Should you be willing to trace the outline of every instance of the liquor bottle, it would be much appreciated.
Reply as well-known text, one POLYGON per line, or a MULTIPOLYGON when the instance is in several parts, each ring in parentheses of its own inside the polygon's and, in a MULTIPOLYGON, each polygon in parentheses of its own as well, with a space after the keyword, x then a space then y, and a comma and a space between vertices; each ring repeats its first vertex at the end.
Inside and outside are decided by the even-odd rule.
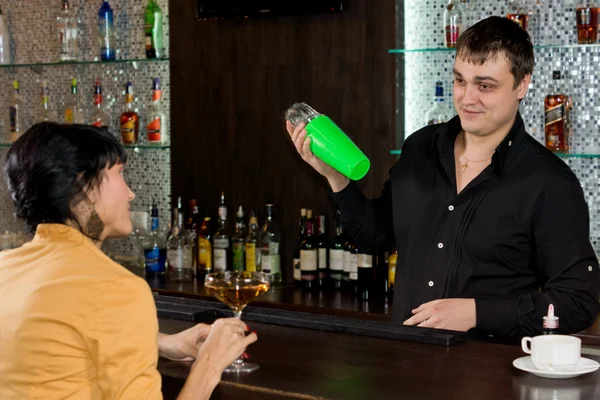
POLYGON ((445 29, 444 41, 446 48, 455 48, 458 38, 463 31, 463 12, 457 0, 449 0, 444 10, 443 17, 443 21, 445 29))
POLYGON ((224 193, 223 191, 221 194, 221 202, 218 209, 219 223, 218 228, 213 237, 213 262, 215 271, 224 271, 231 267, 231 261, 229 261, 230 245, 229 240, 229 236, 227 228, 227 208, 225 204, 224 193))
POLYGON ((576 17, 578 37, 578 44, 594 44, 597 42, 598 22, 598 11, 599 11, 597 3, 592 1, 580 0, 576 10, 576 17))
POLYGON ((460 6, 463 12, 463 27, 465 30, 477 22, 476 17, 477 19, 475 8, 476 10, 476 0, 460 0, 460 6))
POLYGON ((335 290, 340 290, 342 287, 342 283, 344 272, 344 265, 345 257, 344 253, 345 249, 345 236, 340 222, 336 220, 336 236, 332 239, 329 254, 330 286, 335 290))
POLYGON ((257 267, 259 263, 260 249, 257 252, 258 234, 258 221, 255 215, 254 209, 251 211, 249 222, 249 231, 247 236, 244 242, 245 250, 245 270, 249 272, 253 272, 257 271, 257 267))
POLYGON ((245 245, 246 227, 243 220, 244 218, 244 214, 242 206, 240 206, 236 214, 236 222, 234 234, 232 240, 233 269, 235 271, 244 271, 244 266, 245 256, 244 251, 245 245))
POLYGON ((528 22, 529 16, 526 5, 524 4, 522 0, 510 0, 509 2, 507 18, 513 21, 519 25, 523 29, 527 31, 528 27, 528 22))
POLYGON ((177 210, 177 218, 173 225, 170 236, 167 243, 167 258, 169 266, 169 278, 173 281, 191 281, 193 277, 192 248, 190 237, 188 232, 184 225, 184 215, 181 197, 178 197, 177 210))
POLYGON ((59 51, 58 57, 60 61, 75 61, 79 59, 78 32, 78 22, 75 11, 68 0, 62 0, 62 6, 56 18, 56 25, 58 37, 59 51))
POLYGON ((348 281, 347 282, 347 291, 355 295, 357 290, 358 270, 358 249, 356 244, 353 239, 348 234, 348 239, 346 244, 347 266, 348 281))
POLYGON ((294 255, 293 264, 293 275, 295 284, 298 288, 302 286, 301 272, 300 261, 300 248, 304 238, 306 226, 306 214, 307 210, 303 207, 300 211, 300 216, 299 223, 300 231, 294 255))
POLYGON ((152 103, 149 109, 147 131, 147 142, 151 145, 168 145, 168 133, 167 131, 165 114, 161 102, 161 93, 160 78, 154 78, 152 88, 152 103))
POLYGON ((371 251, 359 251, 357 257, 357 294, 360 301, 367 301, 370 299, 374 281, 373 254, 371 251))
POLYGON ((211 217, 206 216, 203 221, 198 233, 197 245, 198 251, 196 271, 196 275, 199 280, 203 281, 206 275, 212 271, 212 236, 211 217))
POLYGON ((282 277, 280 259, 280 249, 281 237, 273 216, 274 212, 274 204, 266 204, 266 219, 259 234, 260 257, 259 258, 260 270, 270 275, 270 280, 272 285, 278 285, 282 283, 282 277))
POLYGON ((98 12, 98 32, 100 43, 100 59, 104 61, 115 60, 116 56, 115 45, 114 16, 114 14, 108 0, 104 0, 98 12))
POLYGON ((139 137, 139 115, 133 108, 134 95, 133 92, 133 85, 128 81, 125 86, 125 100, 123 112, 120 117, 120 124, 121 136, 123 144, 130 145, 138 143, 139 137))
POLYGON ((189 234, 192 247, 192 263, 194 271, 194 275, 196 273, 198 258, 198 235, 200 228, 202 224, 202 220, 199 213, 199 208, 195 199, 189 199, 189 217, 186 222, 185 226, 189 234))
POLYGON ((146 274, 157 274, 161 275, 165 273, 166 255, 166 245, 163 233, 161 233, 159 221, 159 212, 156 203, 153 203, 151 211, 151 229, 148 235, 146 235, 144 242, 144 250, 145 268, 146 274))
POLYGON ((316 245, 315 237, 313 235, 313 223, 312 218, 308 218, 308 209, 307 213, 306 228, 306 232, 300 248, 300 261, 302 285, 302 290, 314 290, 318 289, 318 249, 316 245))
POLYGON ((97 77, 94 89, 94 104, 95 108, 92 113, 90 117, 90 124, 96 127, 108 129, 109 121, 108 116, 103 109, 103 104, 102 87, 99 79, 97 77))
POLYGON ((394 294, 395 275, 396 271, 397 263, 397 249, 393 249, 389 252, 388 261, 388 289, 387 294, 390 299, 392 299, 394 294))
POLYGON ((389 267, 388 262, 389 256, 389 252, 377 252, 374 256, 374 280, 373 291, 372 296, 380 298, 384 298, 387 296, 389 287, 389 267))
POLYGON ((50 108, 49 89, 46 81, 43 81, 41 91, 41 106, 39 115, 38 122, 51 121, 53 120, 52 116, 52 112, 50 108))
POLYGON ((426 121, 427 125, 430 125, 442 123, 449 121, 452 117, 451 113, 444 103, 444 98, 443 83, 440 81, 436 82, 435 94, 435 98, 433 107, 427 112, 426 117, 426 121))
POLYGON ((163 13, 159 6, 155 0, 149 0, 145 12, 145 45, 147 58, 151 59, 164 57, 163 32, 163 13))
POLYGON ((3 14, 1 6, 0 9, 0 64, 10 64, 12 59, 11 56, 10 46, 11 40, 10 34, 5 20, 3 14))
POLYGON ((14 79, 13 84, 14 91, 13 96, 9 109, 10 133, 10 141, 15 142, 24 132, 23 103, 22 99, 20 95, 19 81, 14 79))
POLYGON ((325 227, 325 215, 318 215, 316 218, 316 231, 315 241, 318 251, 318 279, 319 285, 323 290, 327 286, 329 278, 329 270, 328 266, 329 260, 329 240, 326 234, 325 227))
POLYGON ((71 85, 71 98, 67 101, 67 105, 65 108, 65 124, 83 124, 85 120, 84 117, 84 112, 82 107, 78 90, 78 84, 76 78, 72 78, 71 85))
POLYGON ((570 97, 561 90, 561 71, 553 71, 553 78, 555 85, 553 92, 545 97, 544 105, 545 117, 545 131, 546 147, 551 150, 558 153, 568 153, 571 137, 571 119, 570 112, 572 105, 572 101, 570 97))

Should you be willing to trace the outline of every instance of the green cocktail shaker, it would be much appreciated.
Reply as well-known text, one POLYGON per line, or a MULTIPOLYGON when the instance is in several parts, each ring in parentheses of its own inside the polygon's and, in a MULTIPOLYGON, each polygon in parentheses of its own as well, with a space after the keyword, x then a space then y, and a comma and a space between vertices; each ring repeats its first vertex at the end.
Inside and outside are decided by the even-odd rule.
POLYGON ((342 130, 327 116, 319 113, 305 103, 297 103, 288 109, 285 116, 286 120, 289 120, 294 128, 301 123, 305 123, 307 134, 311 139, 311 150, 317 157, 342 174, 352 180, 358 180, 364 177, 370 168, 370 161, 364 154, 342 130))

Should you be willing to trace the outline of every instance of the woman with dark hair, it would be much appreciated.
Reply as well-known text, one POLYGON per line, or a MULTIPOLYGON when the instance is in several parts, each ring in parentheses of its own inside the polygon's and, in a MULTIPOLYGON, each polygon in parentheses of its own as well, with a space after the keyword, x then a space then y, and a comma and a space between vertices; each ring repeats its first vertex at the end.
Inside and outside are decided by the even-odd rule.
POLYGON ((128 154, 108 131, 90 126, 40 123, 28 130, 9 150, 4 171, 17 215, 35 235, 32 241, 17 249, 0 252, 0 399, 48 398, 75 399, 162 399, 160 375, 157 370, 158 355, 177 360, 195 360, 187 381, 180 394, 180 399, 207 399, 219 381, 223 369, 237 358, 247 346, 258 339, 254 333, 246 336, 247 326, 233 318, 219 320, 211 326, 201 324, 175 335, 159 334, 155 305, 149 287, 144 281, 113 261, 99 250, 104 239, 129 235, 132 230, 128 204, 136 197, 122 178, 128 154))

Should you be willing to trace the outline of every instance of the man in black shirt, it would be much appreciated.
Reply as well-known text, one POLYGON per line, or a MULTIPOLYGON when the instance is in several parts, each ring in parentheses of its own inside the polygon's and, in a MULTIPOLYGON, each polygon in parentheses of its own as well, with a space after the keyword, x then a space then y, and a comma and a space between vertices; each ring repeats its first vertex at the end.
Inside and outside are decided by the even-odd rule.
POLYGON ((514 338, 542 333, 542 320, 550 303, 554 305, 562 333, 578 332, 594 324, 598 311, 600 277, 598 261, 589 240, 589 213, 578 179, 566 164, 528 134, 518 110, 530 83, 534 65, 533 47, 528 34, 512 21, 499 17, 490 17, 474 25, 459 37, 454 72, 454 103, 458 116, 447 123, 425 127, 406 138, 399 161, 391 170, 380 199, 366 199, 356 185, 314 156, 302 124, 294 130, 288 121, 287 128, 300 155, 329 182, 343 222, 361 249, 398 249, 393 320, 410 325, 466 331, 474 328, 481 333, 514 338))

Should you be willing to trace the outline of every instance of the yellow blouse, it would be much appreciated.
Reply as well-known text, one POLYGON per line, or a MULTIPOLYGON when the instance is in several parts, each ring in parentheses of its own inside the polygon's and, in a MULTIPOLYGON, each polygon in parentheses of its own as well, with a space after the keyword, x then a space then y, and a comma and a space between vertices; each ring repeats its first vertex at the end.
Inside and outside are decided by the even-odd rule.
POLYGON ((157 370, 158 352, 158 323, 152 294, 146 282, 110 259, 78 231, 64 225, 44 224, 38 226, 34 240, 18 249, 0 252, 0 400, 23 399, 161 399, 161 379, 157 370))

